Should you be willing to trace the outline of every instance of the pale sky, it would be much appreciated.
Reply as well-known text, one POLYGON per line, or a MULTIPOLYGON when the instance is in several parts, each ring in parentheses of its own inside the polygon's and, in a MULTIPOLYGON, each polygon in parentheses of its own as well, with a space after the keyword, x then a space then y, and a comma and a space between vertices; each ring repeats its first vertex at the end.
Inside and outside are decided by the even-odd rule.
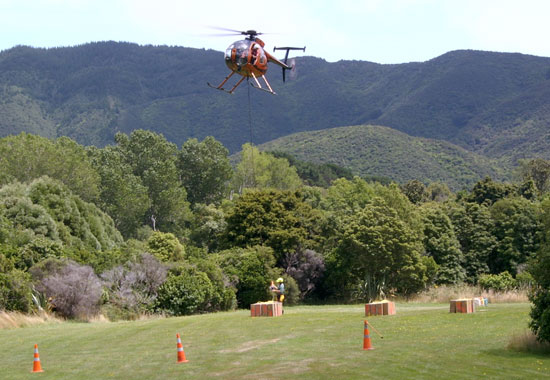
POLYGON ((145 44, 203 48, 221 51, 240 37, 217 37, 207 35, 219 32, 208 27, 215 26, 240 30, 252 29, 271 34, 262 36, 269 52, 275 46, 307 46, 306 55, 315 56, 333 62, 343 59, 388 63, 400 63, 428 60, 452 50, 469 49, 505 52, 515 52, 550 57, 550 1, 540 0, 316 0, 258 1, 200 0, 0 0, 0 51, 19 45, 38 47, 72 46, 91 42, 112 40, 145 44))

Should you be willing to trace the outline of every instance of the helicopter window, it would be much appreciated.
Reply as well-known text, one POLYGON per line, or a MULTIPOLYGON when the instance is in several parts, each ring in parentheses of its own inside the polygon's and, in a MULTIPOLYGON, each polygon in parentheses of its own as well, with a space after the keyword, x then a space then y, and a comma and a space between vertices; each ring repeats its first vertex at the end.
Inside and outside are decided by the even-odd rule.
POLYGON ((232 51, 234 48, 235 47, 233 43, 232 45, 231 45, 226 49, 225 54, 225 58, 227 59, 231 59, 232 51))

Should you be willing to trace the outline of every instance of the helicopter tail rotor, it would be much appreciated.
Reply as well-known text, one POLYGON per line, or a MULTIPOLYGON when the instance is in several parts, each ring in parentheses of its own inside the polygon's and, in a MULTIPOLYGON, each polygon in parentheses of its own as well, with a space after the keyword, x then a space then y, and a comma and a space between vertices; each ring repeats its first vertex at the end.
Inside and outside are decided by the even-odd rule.
POLYGON ((296 61, 293 57, 288 64, 291 66, 290 73, 290 78, 291 80, 295 80, 297 77, 296 65, 296 61))

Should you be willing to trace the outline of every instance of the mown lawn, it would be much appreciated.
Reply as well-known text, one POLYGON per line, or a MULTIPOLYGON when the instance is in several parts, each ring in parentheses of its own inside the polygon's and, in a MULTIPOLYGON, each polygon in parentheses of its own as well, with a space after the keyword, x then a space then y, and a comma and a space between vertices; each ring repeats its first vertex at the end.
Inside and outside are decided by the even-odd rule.
POLYGON ((384 335, 384 340, 371 331, 373 351, 362 351, 364 311, 363 306, 313 306, 287 307, 283 318, 250 318, 248 310, 177 318, 115 323, 64 323, 0 330, 0 379, 152 379, 369 379, 533 379, 550 378, 550 356, 515 352, 506 348, 512 336, 527 330, 529 304, 492 304, 473 314, 450 314, 448 304, 397 304, 397 315, 369 317, 368 322, 384 335), (176 333, 180 333, 188 363, 176 364, 176 333), (33 362, 33 345, 38 344, 43 373, 30 373, 33 362))

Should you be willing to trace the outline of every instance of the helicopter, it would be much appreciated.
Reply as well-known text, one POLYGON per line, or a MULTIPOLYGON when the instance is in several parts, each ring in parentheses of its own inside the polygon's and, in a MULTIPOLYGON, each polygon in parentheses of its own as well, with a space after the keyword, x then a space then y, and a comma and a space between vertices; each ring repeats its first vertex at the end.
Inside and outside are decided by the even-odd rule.
POLYGON ((241 31, 222 28, 218 28, 232 33, 247 36, 244 40, 235 41, 226 49, 224 57, 226 65, 232 72, 217 86, 207 83, 212 88, 232 94, 241 83, 247 78, 253 78, 252 86, 260 90, 276 95, 265 76, 268 68, 268 61, 282 67, 283 79, 285 83, 285 71, 294 69, 294 63, 288 64, 288 55, 291 50, 301 50, 305 52, 306 47, 301 48, 297 47, 275 47, 273 51, 282 50, 286 51, 285 57, 282 62, 264 50, 265 43, 258 36, 264 34, 253 30, 241 31), (228 91, 223 87, 227 82, 236 72, 243 77, 228 91), (263 79, 266 87, 262 87, 258 78, 263 79))

